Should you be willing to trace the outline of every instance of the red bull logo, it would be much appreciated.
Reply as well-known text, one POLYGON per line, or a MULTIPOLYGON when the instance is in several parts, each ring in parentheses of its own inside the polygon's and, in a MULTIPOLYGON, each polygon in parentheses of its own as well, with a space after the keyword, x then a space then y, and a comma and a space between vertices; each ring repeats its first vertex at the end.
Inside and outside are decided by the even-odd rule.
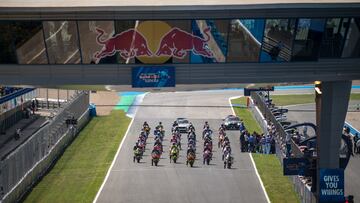
POLYGON ((205 39, 199 37, 180 29, 176 27, 170 30, 167 34, 164 35, 160 41, 159 47, 156 53, 156 56, 164 55, 171 56, 178 58, 184 58, 187 51, 192 51, 194 54, 199 55, 206 57, 212 58, 213 54, 207 47, 207 42, 209 41, 210 37, 208 33, 210 30, 210 26, 203 31, 206 37, 205 39))
POLYGON ((132 58, 136 56, 153 56, 152 52, 148 48, 147 41, 142 34, 137 31, 133 29, 130 29, 120 33, 104 41, 100 39, 104 34, 104 30, 99 28, 95 28, 98 33, 96 40, 98 44, 103 45, 101 51, 97 52, 94 57, 98 59, 104 58, 108 56, 112 56, 119 52, 121 57, 124 59, 132 58))
MULTIPOLYGON (((208 27, 203 30, 204 38, 192 34, 177 27, 172 28, 168 26, 167 30, 158 34, 157 40, 150 38, 153 41, 149 41, 138 29, 129 29, 118 34, 106 40, 102 39, 106 31, 96 27, 97 36, 95 41, 100 45, 102 45, 102 49, 94 54, 94 56, 98 61, 103 58, 119 53, 122 58, 126 60, 136 57, 141 57, 138 59, 150 58, 173 57, 183 59, 187 54, 190 51, 195 54, 210 58, 214 57, 213 52, 209 49, 207 44, 210 39, 210 27, 208 27)), ((139 27, 141 28, 141 23, 139 27)))

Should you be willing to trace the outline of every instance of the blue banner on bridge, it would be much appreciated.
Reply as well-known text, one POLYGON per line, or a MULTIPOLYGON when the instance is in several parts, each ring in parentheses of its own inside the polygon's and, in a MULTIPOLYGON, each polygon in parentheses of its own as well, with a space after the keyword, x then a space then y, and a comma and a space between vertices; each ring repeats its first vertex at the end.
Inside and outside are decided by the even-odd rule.
POLYGON ((151 67, 145 66, 147 67, 136 67, 132 68, 132 87, 137 88, 158 87, 175 87, 175 68, 173 67, 151 67))
POLYGON ((342 169, 320 169, 320 185, 319 202, 344 202, 345 198, 344 197, 344 170, 342 169))

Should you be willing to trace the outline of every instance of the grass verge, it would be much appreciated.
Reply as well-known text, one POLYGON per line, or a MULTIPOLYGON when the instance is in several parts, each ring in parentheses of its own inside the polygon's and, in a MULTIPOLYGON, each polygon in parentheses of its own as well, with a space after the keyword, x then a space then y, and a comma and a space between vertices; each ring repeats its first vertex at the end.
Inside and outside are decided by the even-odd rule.
MULTIPOLYGON (((246 108, 242 107, 236 106, 234 108, 233 106, 236 115, 240 117, 243 121, 247 130, 251 133, 255 131, 258 133, 262 133, 262 129, 253 117, 251 111, 250 111, 245 107, 246 108)), ((231 103, 234 105, 239 105, 246 106, 246 97, 239 97, 241 98, 231 100, 231 103)))
POLYGON ((293 184, 290 182, 289 178, 283 175, 283 170, 281 164, 276 155, 254 154, 253 152, 252 156, 256 165, 256 167, 261 178, 268 195, 271 202, 275 203, 279 202, 286 203, 293 203, 300 202, 299 195, 295 192, 293 184))
MULTIPOLYGON (((276 202, 287 203, 293 203, 300 202, 300 199, 288 177, 283 176, 283 170, 280 162, 277 157, 274 155, 254 154, 253 152, 252 156, 254 160, 255 164, 265 188, 271 202, 278 203, 276 202)), ((235 106, 234 110, 237 116, 243 119, 245 125, 249 132, 257 131, 258 132, 262 132, 260 127, 256 120, 253 117, 251 111, 246 108, 236 107, 235 106)), ((232 104, 246 105, 246 97, 242 97, 240 98, 231 100, 232 104)))
POLYGON ((53 203, 60 202, 92 202, 105 177, 107 171, 111 164, 120 143, 128 127, 130 120, 123 111, 115 111, 113 110, 110 115, 97 117, 93 118, 85 128, 80 133, 73 143, 69 146, 50 172, 40 181, 26 198, 24 202, 49 202, 53 203))
MULTIPOLYGON (((315 103, 315 95, 313 94, 295 94, 293 95, 271 95, 270 97, 277 106, 295 105, 298 104, 315 103)), ((352 93, 350 96, 350 100, 360 100, 360 94, 358 93, 352 93)))

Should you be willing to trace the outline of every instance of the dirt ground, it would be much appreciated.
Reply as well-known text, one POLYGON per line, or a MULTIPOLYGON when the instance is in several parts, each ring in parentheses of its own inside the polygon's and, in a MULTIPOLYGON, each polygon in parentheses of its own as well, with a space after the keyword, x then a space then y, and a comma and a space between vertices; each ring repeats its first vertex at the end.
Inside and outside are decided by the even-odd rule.
POLYGON ((96 106, 97 115, 109 115, 111 111, 114 107, 119 101, 120 99, 117 92, 103 91, 98 91, 95 93, 91 93, 90 96, 90 103, 94 103, 96 106), (106 106, 101 106, 103 105, 108 105, 106 106))

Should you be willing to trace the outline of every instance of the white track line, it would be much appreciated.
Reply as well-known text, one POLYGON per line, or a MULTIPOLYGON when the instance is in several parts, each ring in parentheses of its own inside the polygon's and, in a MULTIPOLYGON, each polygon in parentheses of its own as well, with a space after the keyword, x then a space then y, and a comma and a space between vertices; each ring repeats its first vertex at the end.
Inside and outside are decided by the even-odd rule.
POLYGON ((129 125, 128 126, 127 130, 120 144, 116 154, 109 169, 108 170, 104 180, 94 200, 93 199, 93 203, 96 203, 98 198, 104 187, 105 183, 106 183, 109 176, 114 165, 115 161, 116 161, 119 154, 122 146, 124 142, 125 141, 131 126, 132 126, 132 124, 134 120, 135 116, 133 117, 129 125))
MULTIPOLYGON (((263 183, 260 177, 254 161, 251 153, 249 153, 250 158, 253 166, 255 170, 256 176, 257 176, 260 183, 262 189, 264 193, 266 199, 268 203, 270 203, 271 202, 269 198, 263 183)), ((234 115, 236 115, 234 110, 232 106, 231 100, 243 97, 244 96, 238 96, 234 97, 230 97, 229 100, 228 98, 229 104, 231 107, 233 114, 234 115)))

